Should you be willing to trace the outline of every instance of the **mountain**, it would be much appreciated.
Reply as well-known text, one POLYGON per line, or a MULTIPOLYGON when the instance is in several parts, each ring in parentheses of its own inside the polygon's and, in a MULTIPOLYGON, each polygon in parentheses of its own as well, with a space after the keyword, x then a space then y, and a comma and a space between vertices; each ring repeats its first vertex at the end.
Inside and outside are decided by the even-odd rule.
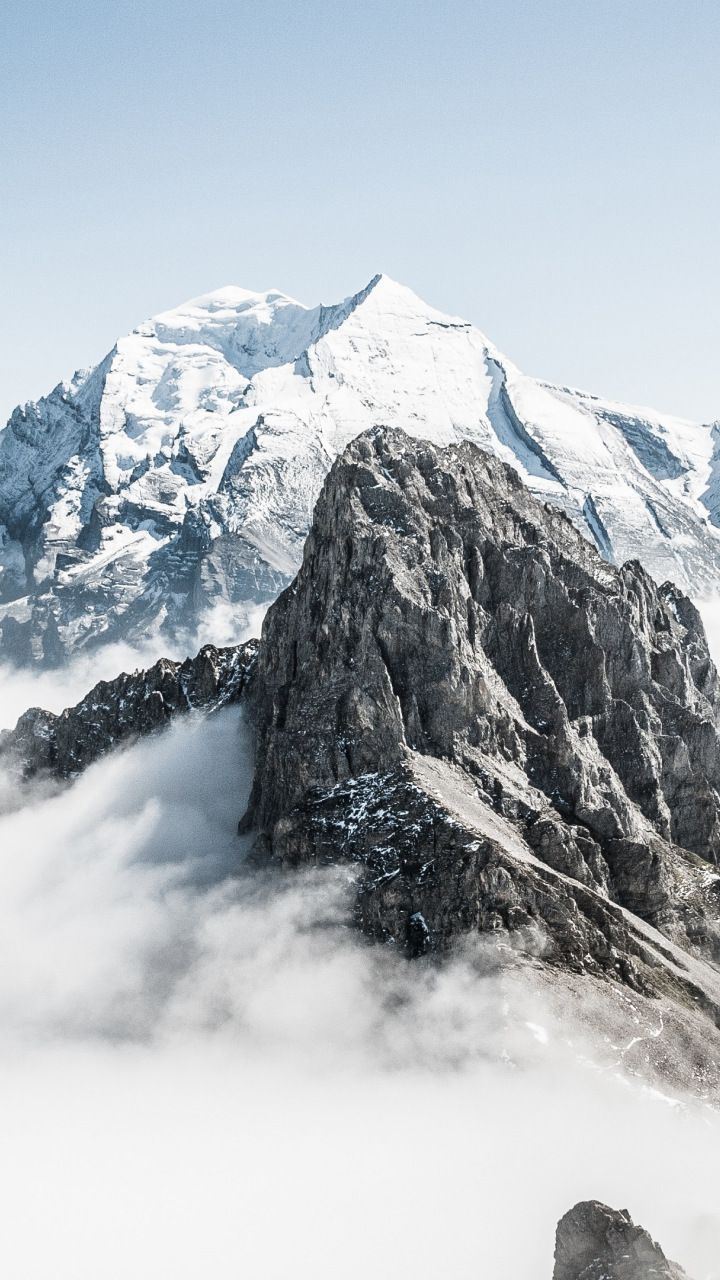
POLYGON ((208 610, 270 601, 291 579, 298 566, 315 501, 334 457, 361 431, 388 424, 443 447, 467 438, 512 464, 536 495, 564 510, 612 563, 638 558, 659 581, 668 578, 698 596, 713 590, 720 567, 720 437, 717 430, 524 377, 474 326, 430 308, 408 289, 378 275, 361 292, 338 305, 308 309, 280 293, 222 289, 154 318, 117 343, 101 364, 13 413, 0 438, 0 653, 17 661, 55 661, 98 640, 191 637, 208 610))
POLYGON ((564 515, 535 500, 510 467, 466 442, 441 449, 396 431, 378 429, 357 437, 331 469, 319 499, 301 570, 266 616, 246 710, 257 739, 255 781, 241 830, 256 832, 256 858, 292 867, 339 862, 353 869, 356 923, 371 937, 412 957, 443 954, 473 935, 505 940, 507 951, 600 983, 605 1003, 618 983, 640 999, 658 1002, 663 1036, 635 1035, 636 1054, 668 1056, 680 1044, 684 1070, 693 1054, 698 1078, 717 1076, 720 1046, 720 687, 696 608, 672 584, 658 587, 638 562, 610 567, 564 515))
POLYGON ((696 608, 674 585, 657 586, 638 562, 610 567, 564 514, 534 499, 510 467, 468 442, 441 449, 392 429, 375 429, 354 439, 331 468, 318 499, 301 569, 267 614, 260 643, 203 652, 196 658, 102 684, 60 718, 31 710, 0 743, 26 776, 44 770, 66 779, 120 741, 161 727, 178 714, 241 700, 255 739, 255 777, 242 831, 254 834, 253 865, 279 864, 286 869, 335 863, 348 871, 354 923, 368 936, 410 959, 438 960, 474 937, 499 948, 500 963, 534 965, 534 982, 582 984, 584 1003, 609 1025, 623 1065, 716 1096, 720 1087, 720 686, 696 608))

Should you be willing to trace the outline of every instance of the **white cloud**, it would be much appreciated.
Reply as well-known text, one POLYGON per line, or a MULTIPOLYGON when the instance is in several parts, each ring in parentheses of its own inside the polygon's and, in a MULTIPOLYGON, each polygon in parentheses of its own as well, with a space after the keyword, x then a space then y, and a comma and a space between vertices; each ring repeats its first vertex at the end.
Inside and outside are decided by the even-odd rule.
POLYGON ((234 833, 250 784, 251 752, 236 708, 206 721, 189 721, 92 767, 71 789, 0 817, 0 1096, 4 1100, 1 1269, 24 1280, 198 1280, 288 1280, 364 1280, 368 1275, 413 1280, 421 1272, 462 1280, 550 1280, 555 1220, 577 1199, 591 1195, 630 1209, 699 1280, 707 1280, 720 1252, 716 1158, 720 1129, 715 1114, 670 1103, 609 1069, 607 1053, 597 1054, 522 968, 498 969, 496 954, 479 943, 440 970, 364 943, 347 924, 347 870, 242 875, 243 844, 234 833))

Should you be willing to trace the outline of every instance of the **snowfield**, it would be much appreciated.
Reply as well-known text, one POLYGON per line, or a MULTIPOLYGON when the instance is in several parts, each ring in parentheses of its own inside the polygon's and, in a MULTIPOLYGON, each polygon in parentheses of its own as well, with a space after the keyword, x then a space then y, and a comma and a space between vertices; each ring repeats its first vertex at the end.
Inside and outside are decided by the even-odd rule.
POLYGON ((442 445, 468 438, 513 464, 536 495, 563 508, 610 561, 639 558, 657 579, 672 579, 695 596, 712 594, 720 565, 720 467, 717 429, 546 384, 522 374, 479 330, 459 318, 444 315, 386 276, 376 276, 360 293, 335 306, 307 308, 276 290, 259 294, 232 287, 208 294, 152 319, 121 340, 96 369, 79 374, 38 402, 16 410, 0 437, 0 624, 3 655, 18 661, 53 661, 98 639, 135 642, 192 633, 210 608, 257 605, 274 597, 297 569, 315 500, 332 461, 353 436, 374 425, 391 424, 442 445))

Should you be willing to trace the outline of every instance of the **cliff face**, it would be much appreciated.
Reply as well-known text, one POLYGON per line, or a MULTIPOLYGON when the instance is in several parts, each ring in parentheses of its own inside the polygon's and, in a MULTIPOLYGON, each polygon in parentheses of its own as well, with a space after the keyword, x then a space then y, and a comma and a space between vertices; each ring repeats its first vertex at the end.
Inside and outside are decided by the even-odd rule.
POLYGON ((716 960, 720 955, 720 880, 715 869, 720 829, 720 691, 698 614, 690 602, 669 583, 659 588, 636 562, 617 569, 606 564, 563 515, 532 498, 511 469, 468 443, 442 451, 385 428, 356 439, 333 468, 320 497, 299 576, 268 613, 250 697, 257 734, 257 773, 244 827, 259 830, 258 854, 292 864, 346 858, 362 866, 357 917, 371 935, 400 942, 411 954, 445 947, 461 932, 506 929, 569 965, 652 987, 657 960, 648 954, 648 925, 716 960))

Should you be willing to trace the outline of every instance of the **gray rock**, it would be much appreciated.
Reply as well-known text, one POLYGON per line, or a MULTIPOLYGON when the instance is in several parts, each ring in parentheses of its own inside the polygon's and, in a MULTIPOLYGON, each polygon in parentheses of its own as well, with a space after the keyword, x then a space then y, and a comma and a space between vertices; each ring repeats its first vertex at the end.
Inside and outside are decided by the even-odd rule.
POLYGON ((243 829, 258 829, 257 856, 292 864, 349 859, 363 868, 358 891, 358 919, 367 932, 417 950, 444 950, 459 933, 506 929, 561 964, 605 973, 640 989, 657 990, 659 973, 718 1018, 716 1001, 702 997, 674 963, 666 967, 643 923, 712 960, 720 955, 717 855, 720 826, 720 691, 697 610, 670 583, 659 588, 639 565, 608 566, 563 515, 533 499, 512 469, 468 443, 441 450, 385 428, 357 438, 333 467, 316 508, 301 571, 267 615, 249 703, 257 734, 257 770, 243 829))
POLYGON ((678 1265, 667 1260, 662 1250, 642 1227, 635 1226, 626 1210, 614 1210, 596 1200, 577 1203, 560 1221, 557 1226, 553 1280, 680 1280, 687 1280, 685 1273, 678 1265))

